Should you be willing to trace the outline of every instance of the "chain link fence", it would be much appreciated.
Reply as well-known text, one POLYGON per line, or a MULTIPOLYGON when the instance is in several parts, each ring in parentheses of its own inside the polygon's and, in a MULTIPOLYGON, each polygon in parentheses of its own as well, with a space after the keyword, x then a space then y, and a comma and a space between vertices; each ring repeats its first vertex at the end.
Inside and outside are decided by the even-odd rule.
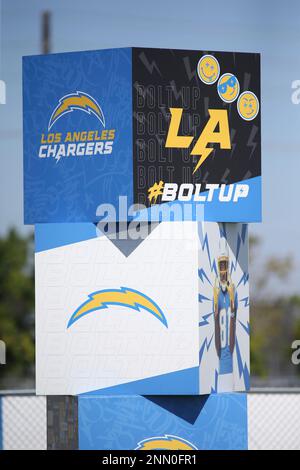
POLYGON ((248 448, 254 450, 300 450, 300 390, 293 391, 293 389, 287 390, 263 390, 248 394, 248 448))
POLYGON ((44 450, 47 446, 47 440, 46 433, 47 429, 46 408, 46 397, 36 396, 25 392, 20 394, 0 395, 0 449, 7 450, 44 450))
MULTIPOLYGON (((28 393, 19 394, 0 394, 0 449, 13 450, 32 449, 36 450, 51 449, 78 449, 78 414, 76 397, 54 396, 47 398, 28 393)), ((248 446, 250 450, 300 450, 300 390, 258 390, 248 394, 248 446)))

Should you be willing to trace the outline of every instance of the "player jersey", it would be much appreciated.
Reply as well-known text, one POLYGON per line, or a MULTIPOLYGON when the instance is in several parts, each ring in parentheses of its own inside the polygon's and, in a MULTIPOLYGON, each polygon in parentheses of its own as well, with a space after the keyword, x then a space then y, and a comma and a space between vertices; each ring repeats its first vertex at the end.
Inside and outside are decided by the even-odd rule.
MULTIPOLYGON (((219 324, 220 326, 220 342, 221 346, 220 353, 219 370, 219 374, 228 374, 233 372, 233 360, 232 355, 230 349, 230 323, 231 319, 230 298, 228 290, 224 292, 220 288, 218 298, 219 324)), ((235 294, 235 305, 237 305, 237 294, 235 294)))

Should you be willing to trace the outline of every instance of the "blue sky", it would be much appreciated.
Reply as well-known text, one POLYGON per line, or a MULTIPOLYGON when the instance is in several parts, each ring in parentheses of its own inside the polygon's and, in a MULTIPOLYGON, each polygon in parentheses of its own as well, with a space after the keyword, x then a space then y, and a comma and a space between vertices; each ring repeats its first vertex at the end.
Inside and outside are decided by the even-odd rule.
MULTIPOLYGON (((300 238, 299 201, 298 191, 300 170, 299 150, 300 146, 300 105, 291 104, 292 82, 300 78, 300 3, 293 0, 288 2, 260 1, 200 1, 154 0, 146 2, 134 0, 128 1, 111 0, 107 2, 99 0, 2 0, 1 5, 0 79, 5 80, 7 87, 7 105, 0 105, 0 233, 5 233, 10 226, 15 226, 24 231, 33 229, 23 226, 22 135, 22 105, 21 56, 40 53, 41 12, 46 9, 52 10, 52 52, 57 52, 127 46, 143 46, 214 50, 261 52, 262 56, 262 129, 264 222, 250 226, 250 232, 258 235, 263 239, 262 256, 294 254, 295 263, 300 261, 298 246, 300 238)), ((287 288, 292 291, 299 290, 299 275, 293 275, 287 288)))

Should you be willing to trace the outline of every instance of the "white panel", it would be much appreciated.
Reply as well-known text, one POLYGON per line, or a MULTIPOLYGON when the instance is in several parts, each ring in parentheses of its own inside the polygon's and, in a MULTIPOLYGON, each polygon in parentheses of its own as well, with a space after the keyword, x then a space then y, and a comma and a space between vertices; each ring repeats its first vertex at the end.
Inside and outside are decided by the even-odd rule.
POLYGON ((197 247, 197 224, 192 222, 180 223, 161 223, 127 258, 105 236, 57 248, 36 254, 36 332, 37 394, 77 394, 198 366, 199 335, 198 330, 198 303, 197 274, 198 270, 197 247), (150 297, 160 308, 167 319, 168 327, 148 312, 142 309, 138 312, 127 307, 112 305, 105 309, 95 311, 84 316, 67 329, 68 322, 78 307, 88 300, 88 294, 105 289, 118 289, 122 287, 135 289, 150 297))

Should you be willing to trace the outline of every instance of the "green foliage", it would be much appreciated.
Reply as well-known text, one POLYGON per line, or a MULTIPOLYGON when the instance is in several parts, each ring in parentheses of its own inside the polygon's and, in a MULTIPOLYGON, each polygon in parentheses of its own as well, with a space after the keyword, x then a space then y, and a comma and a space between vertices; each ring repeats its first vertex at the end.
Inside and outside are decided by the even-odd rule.
POLYGON ((250 275, 251 282, 250 286, 252 291, 250 309, 251 341, 250 345, 251 361, 251 374, 263 378, 270 376, 277 377, 281 376, 286 377, 296 376, 298 371, 291 362, 291 345, 294 339, 300 338, 300 297, 285 295, 285 289, 289 281, 289 277, 293 271, 292 261, 290 256, 280 258, 271 257, 263 261, 259 251, 261 241, 257 238, 250 238, 250 275))
POLYGON ((34 369, 34 281, 33 256, 33 236, 23 237, 12 228, 6 236, 0 239, 0 337, 6 344, 6 365, 0 367, 0 386, 3 386, 6 380, 13 378, 32 377, 34 369))

